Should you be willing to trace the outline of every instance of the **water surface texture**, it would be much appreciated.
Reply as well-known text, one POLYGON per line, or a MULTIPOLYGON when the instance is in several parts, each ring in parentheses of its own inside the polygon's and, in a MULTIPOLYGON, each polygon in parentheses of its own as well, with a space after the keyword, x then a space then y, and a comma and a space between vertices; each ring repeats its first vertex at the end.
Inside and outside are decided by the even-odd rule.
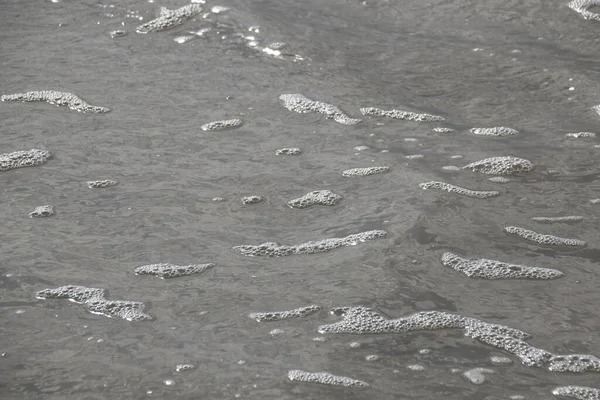
POLYGON ((600 356, 600 264, 598 220, 600 192, 600 114, 592 108, 600 104, 600 21, 584 18, 561 0, 327 0, 212 0, 178 12, 189 3, 183 0, 5 0, 0 2, 0 96, 48 91, 72 94, 63 106, 42 101, 0 101, 0 154, 37 150, 53 155, 42 163, 0 171, 0 255, 0 399, 358 399, 538 400, 554 398, 555 387, 599 387, 600 374, 592 368, 578 374, 525 366, 516 354, 464 335, 463 328, 375 334, 319 334, 318 328, 341 320, 329 312, 340 307, 368 307, 390 320, 428 310, 455 314, 529 333, 528 344, 554 355, 600 356), (444 252, 560 271, 564 275, 554 280, 473 279, 439 263, 444 252), (274 242, 292 246, 371 231, 386 231, 385 237, 288 257, 247 257, 233 247, 274 242), (37 292, 69 285, 105 289, 104 311, 55 298, 36 298, 37 292), (529 161, 532 166, 499 180, 489 173, 462 167, 490 158, 509 156, 529 161), (167 280, 135 275, 136 268, 147 265, 191 266, 212 263, 208 270, 167 280), (503 231, 510 226, 587 243, 587 247, 545 246, 503 231), (330 206, 290 207, 288 201, 316 191, 329 191, 343 199, 330 206), (483 199, 419 187, 422 182, 442 182, 457 187, 501 194, 483 199), (249 314, 290 311, 317 304, 311 315, 262 323, 249 318, 249 314), (136 302, 151 318, 127 321, 113 308, 117 301, 136 302), (432 116, 399 119, 361 113, 368 108, 432 116), (137 33, 138 26, 167 15, 171 29, 137 33), (386 166, 385 173, 347 178, 343 171, 386 166), (532 217, 582 216, 578 223, 545 223, 532 217), (508 126, 519 134, 475 134, 470 130, 508 126), (29 212, 45 204, 57 211, 49 218, 29 218, 29 212), (311 101, 296 102, 291 111, 280 96, 299 93, 311 101), (493 363, 497 357, 509 357, 513 363, 493 363), (261 202, 242 202, 250 196, 260 196, 261 202), (597 135, 566 136, 581 131, 597 135), (84 112, 96 106, 104 112, 84 112))

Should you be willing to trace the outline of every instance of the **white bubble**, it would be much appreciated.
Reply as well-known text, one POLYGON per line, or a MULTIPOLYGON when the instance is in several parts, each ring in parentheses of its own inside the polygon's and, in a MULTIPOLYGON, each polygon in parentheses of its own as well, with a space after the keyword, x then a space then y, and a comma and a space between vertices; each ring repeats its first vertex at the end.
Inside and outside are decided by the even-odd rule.
POLYGON ((490 360, 493 364, 502 365, 511 364, 512 362, 512 360, 510 358, 502 356, 492 356, 491 358, 490 356, 490 360))
POLYGON ((195 369, 195 365, 191 364, 180 364, 175 366, 175 372, 181 372, 190 370, 195 369))
POLYGON ((175 381, 171 379, 166 379, 165 381, 164 379, 164 384, 168 386, 170 386, 175 385, 175 381))
POLYGON ((192 39, 193 39, 194 36, 180 36, 175 38, 174 37, 174 41, 180 44, 183 44, 187 42, 192 39))
POLYGON ((495 371, 485 368, 474 368, 463 373, 463 376, 468 379, 471 383, 479 385, 484 383, 486 381, 486 377, 485 374, 488 374, 496 372, 495 371))
POLYGON ((262 49, 263 52, 267 54, 272 56, 277 57, 281 55, 281 51, 277 50, 274 50, 267 47, 266 47, 262 49))
POLYGON ((222 13, 228 11, 229 9, 228 7, 220 6, 213 6, 210 11, 216 14, 222 13))

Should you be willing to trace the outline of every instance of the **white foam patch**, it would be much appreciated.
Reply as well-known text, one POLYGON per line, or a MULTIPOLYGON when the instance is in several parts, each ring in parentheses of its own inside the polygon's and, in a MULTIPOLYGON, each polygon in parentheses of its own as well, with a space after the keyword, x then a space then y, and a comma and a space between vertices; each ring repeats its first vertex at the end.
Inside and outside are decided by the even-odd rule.
POLYGON ((463 373, 463 376, 467 379, 473 384, 479 385, 485 383, 486 379, 486 374, 491 374, 496 372, 492 370, 485 368, 474 368, 463 373))
POLYGON ((600 6, 600 0, 574 0, 568 3, 568 7, 574 11, 580 14, 584 19, 589 20, 593 20, 600 21, 600 14, 593 12, 589 10, 592 6, 600 6))
POLYGON ((334 375, 328 372, 319 372, 313 373, 301 370, 290 370, 288 373, 288 378, 292 381, 299 382, 323 384, 332 386, 355 387, 367 387, 370 385, 363 381, 347 377, 334 375))

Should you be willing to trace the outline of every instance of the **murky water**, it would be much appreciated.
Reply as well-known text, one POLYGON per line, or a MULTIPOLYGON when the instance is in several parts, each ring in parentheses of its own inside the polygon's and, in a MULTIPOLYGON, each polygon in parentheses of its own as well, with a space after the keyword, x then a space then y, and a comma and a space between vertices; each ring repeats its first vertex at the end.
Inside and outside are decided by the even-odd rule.
POLYGON ((485 344, 480 333, 467 337, 461 328, 378 334, 319 334, 318 328, 341 320, 330 309, 366 305, 392 320, 422 311, 441 311, 526 331, 529 345, 553 354, 600 354, 598 211, 600 194, 599 138, 579 132, 599 133, 600 115, 591 108, 600 104, 600 22, 582 18, 562 1, 437 0, 209 1, 203 11, 169 30, 139 34, 135 28, 161 15, 160 6, 173 10, 187 5, 182 1, 0 1, 0 95, 50 90, 72 93, 95 107, 108 107, 109 113, 82 113, 41 102, 1 102, 0 154, 33 149, 50 150, 53 158, 37 166, 1 171, 0 394, 1 399, 245 398, 250 399, 549 399, 557 385, 600 387, 598 372, 564 373, 523 365, 517 353, 485 344), (499 260, 499 265, 549 268, 565 274, 553 280, 475 278, 443 265, 441 256, 448 251, 466 259, 499 260), (506 176, 509 181, 461 167, 499 155, 517 157, 536 165, 532 171, 506 176), (136 275, 136 267, 161 263, 182 266, 214 263, 214 267, 170 279, 136 275), (106 297, 80 298, 80 305, 63 299, 39 299, 36 292, 67 285, 104 289, 106 297), (550 246, 506 232, 507 226, 584 242, 584 247, 550 246), (360 110, 369 107, 443 117, 444 121, 422 121, 363 115, 360 110), (130 321, 96 314, 116 315, 123 301, 141 302, 152 321, 130 321), (246 245, 268 253, 277 248, 286 257, 249 257, 233 248, 246 245), (298 93, 317 103, 294 103, 302 109, 290 110, 279 96, 298 93), (257 321, 250 314, 289 311, 284 317, 257 321), (29 214, 47 204, 55 214, 31 219, 29 214), (315 191, 307 206, 291 207, 289 203, 315 191), (443 182, 442 190, 422 190, 425 182, 443 182), (343 172, 376 167, 386 169, 374 174, 343 172), (500 191, 498 196, 469 196, 470 191, 500 191), (386 234, 362 241, 360 234, 381 231, 386 234))

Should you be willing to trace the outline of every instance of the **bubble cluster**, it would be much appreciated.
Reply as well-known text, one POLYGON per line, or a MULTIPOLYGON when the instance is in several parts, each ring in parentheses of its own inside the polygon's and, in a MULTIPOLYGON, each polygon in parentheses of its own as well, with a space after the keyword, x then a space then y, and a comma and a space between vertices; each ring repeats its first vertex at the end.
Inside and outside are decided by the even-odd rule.
POLYGON ((367 176, 384 173, 390 171, 390 167, 386 166, 374 166, 376 167, 371 167, 355 168, 342 171, 342 176, 347 177, 360 177, 367 176))
POLYGON ((32 218, 49 217, 54 215, 55 214, 54 207, 51 205, 42 205, 44 206, 39 206, 34 209, 33 211, 29 213, 29 217, 32 218))
POLYGON ((105 290, 100 288, 91 288, 80 286, 69 285, 51 289, 45 289, 36 293, 36 298, 41 299, 66 299, 79 304, 83 304, 86 309, 91 313, 98 314, 113 318, 121 318, 130 321, 150 320, 152 317, 145 313, 145 306, 143 302, 123 301, 113 301, 105 299, 105 290))
POLYGON ((528 172, 534 169, 534 165, 530 161, 520 158, 509 156, 503 157, 492 157, 471 163, 463 167, 463 169, 468 169, 490 175, 508 175, 523 172, 528 172))
POLYGON ((316 383, 334 386, 355 387, 369 387, 368 383, 348 377, 333 375, 327 372, 319 372, 313 373, 300 370, 290 370, 288 373, 288 377, 291 381, 309 383, 316 383))
POLYGON ((547 369, 554 372, 570 372, 574 373, 593 372, 600 372, 600 359, 592 355, 570 354, 572 355, 556 355, 542 349, 532 346, 519 337, 501 332, 485 329, 475 329, 467 326, 465 336, 476 339, 484 343, 506 351, 520 358, 523 365, 533 367, 539 367, 547 369))
MULTIPOLYGON (((249 48, 254 49, 272 57, 279 59, 289 59, 295 62, 305 60, 301 55, 295 54, 283 51, 281 50, 287 47, 287 44, 282 42, 273 42, 264 47, 261 45, 261 41, 253 35, 245 36, 244 34, 243 38, 246 42, 246 44, 249 48)), ((256 33, 260 33, 260 27, 252 26, 247 29, 251 32, 256 33)))
MULTIPOLYGON (((595 105, 597 106, 592 107, 592 111, 593 110, 600 115, 600 105, 595 105)), ((600 14, 595 14, 598 15, 600 18, 600 14)))
POLYGON ((253 319, 259 322, 267 322, 278 321, 286 319, 295 318, 300 318, 305 317, 314 313, 322 309, 317 305, 310 305, 308 306, 299 308, 287 311, 267 312, 257 312, 249 314, 249 318, 253 319))
POLYGON ((101 180, 87 181, 87 184, 88 188, 105 188, 117 185, 119 181, 113 180, 108 179, 106 180, 101 180))
POLYGON ((69 285, 51 289, 45 289, 36 293, 36 298, 41 299, 67 299, 73 302, 81 304, 91 299, 95 298, 102 299, 105 295, 105 290, 100 288, 90 288, 82 286, 69 285))
POLYGON ((338 203, 342 198, 341 196, 335 193, 328 190, 320 190, 316 191, 312 191, 301 197, 288 201, 288 205, 293 208, 297 208, 301 209, 309 207, 315 205, 332 206, 338 203))
POLYGON ((424 157, 422 154, 415 154, 413 155, 408 155, 404 157, 407 159, 420 159, 424 157))
POLYGON ((291 111, 299 113, 305 113, 316 112, 324 114, 327 119, 332 119, 340 124, 349 125, 354 125, 363 121, 360 119, 355 119, 350 117, 342 111, 336 106, 326 103, 312 100, 301 94, 283 94, 278 97, 282 102, 284 107, 291 111))
POLYGON ((472 383, 477 385, 482 384, 487 380, 485 374, 490 374, 496 371, 486 368, 473 368, 463 373, 463 376, 467 379, 472 383))
POLYGON ((587 246, 586 242, 576 239, 563 238, 551 235, 537 233, 533 231, 524 228, 513 226, 504 227, 505 232, 515 235, 530 242, 542 245, 553 246, 583 247, 587 246))
POLYGON ((517 135, 519 132, 513 128, 503 127, 481 128, 474 128, 470 129, 470 132, 475 135, 484 136, 493 136, 500 137, 517 135))
POLYGON ((574 354, 569 355, 552 355, 548 364, 548 370, 555 372, 572 372, 576 373, 591 372, 600 372, 600 359, 592 355, 574 354))
POLYGON ((94 314, 102 315, 111 318, 121 318, 130 321, 152 320, 152 317, 145 313, 145 304, 141 302, 129 301, 117 301, 101 299, 92 299, 84 303, 84 305, 88 311, 94 314))
POLYGON ((575 133, 568 133, 565 135, 566 137, 571 139, 588 138, 595 138, 596 136, 596 134, 592 132, 579 132, 575 133))
POLYGON ((561 216, 559 217, 532 217, 531 220, 542 223, 568 223, 579 222, 583 221, 584 217, 582 216, 561 216))
POLYGON ((497 365, 505 365, 512 364, 512 360, 510 358, 502 356, 491 356, 490 359, 491 363, 497 365))
POLYGON ((442 166, 442 170, 447 171, 459 171, 460 169, 459 167, 451 165, 446 165, 448 166, 442 166))
POLYGON ((263 256, 276 257, 293 255, 314 254, 323 252, 327 252, 340 247, 355 245, 370 240, 387 236, 387 232, 382 230, 372 230, 350 235, 342 238, 332 238, 316 241, 312 241, 296 245, 280 245, 274 242, 267 242, 257 245, 242 245, 233 247, 233 249, 246 256, 263 256))
POLYGON ((552 355, 546 351, 532 346, 527 343, 523 339, 486 329, 471 329, 471 327, 467 327, 465 336, 473 338, 478 340, 485 344, 504 350, 520 358, 523 365, 528 366, 542 367, 548 362, 552 355))
POLYGON ((110 111, 108 107, 94 106, 72 93, 48 90, 42 91, 33 91, 8 95, 4 95, 0 97, 0 101, 12 101, 31 102, 44 101, 50 104, 61 106, 67 106, 71 109, 76 111, 85 113, 89 112, 96 113, 106 113, 110 111))
POLYGON ((297 148, 284 148, 276 150, 275 154, 278 155, 291 155, 293 156, 301 154, 301 149, 297 148))
POLYGON ((204 131, 214 131, 219 130, 230 129, 240 127, 244 122, 240 119, 235 118, 233 119, 225 120, 221 120, 215 121, 202 125, 201 128, 204 131))
POLYGON ((211 12, 215 14, 219 14, 228 11, 229 9, 228 7, 220 6, 214 6, 211 8, 211 12))
POLYGON ((215 264, 211 263, 182 266, 175 265, 168 263, 160 263, 158 264, 153 264, 137 267, 134 271, 136 275, 149 275, 156 276, 162 279, 166 279, 191 275, 200 273, 215 266, 215 264))
POLYGON ((48 150, 30 149, 32 150, 21 151, 17 151, 9 153, 0 154, 0 171, 7 171, 19 168, 36 166, 46 162, 52 158, 52 154, 48 150))
POLYGON ((288 44, 281 42, 273 42, 268 45, 268 49, 269 48, 273 50, 280 50, 288 46, 286 45, 288 44))
POLYGON ((574 0, 568 3, 568 7, 574 11, 580 14, 584 19, 589 20, 593 20, 600 21, 600 14, 589 11, 592 6, 600 6, 600 0, 574 0))
POLYGON ((176 373, 177 372, 181 372, 188 371, 194 369, 195 369, 195 365, 191 364, 178 364, 180 365, 176 365, 174 369, 176 373))
POLYGON ((128 33, 122 30, 114 30, 116 31, 112 31, 109 33, 112 39, 116 38, 121 37, 128 35, 126 34, 128 33))
POLYGON ((343 334, 369 334, 402 333, 414 331, 465 328, 469 327, 476 330, 487 330, 524 339, 531 336, 525 332, 501 325, 487 323, 474 318, 438 311, 426 311, 395 319, 388 319, 373 309, 361 306, 355 307, 340 307, 332 309, 332 314, 341 316, 342 320, 331 324, 319 326, 318 332, 322 334, 328 333, 343 334))
POLYGON ((540 280, 555 279, 563 276, 563 272, 553 269, 527 266, 480 258, 475 258, 467 259, 450 252, 445 252, 441 258, 442 265, 451 268, 464 274, 469 277, 491 279, 536 279, 540 280))
POLYGON ((174 37, 174 41, 180 44, 183 44, 195 38, 191 35, 185 35, 183 36, 179 36, 175 38, 174 37))
POLYGON ((446 183, 437 181, 432 181, 419 184, 419 188, 426 190, 431 189, 435 189, 445 191, 450 193, 454 193, 470 197, 484 199, 498 196, 501 193, 498 191, 479 191, 467 189, 461 187, 446 183))
POLYGON ((505 184, 511 181, 510 180, 510 179, 500 176, 495 176, 497 177, 492 177, 487 180, 496 183, 505 184))
POLYGON ((437 128, 433 128, 433 132, 440 133, 451 133, 455 132, 455 130, 451 128, 443 127, 435 127, 437 128))
POLYGON ((600 389, 593 388, 589 387, 577 386, 564 386, 562 387, 558 387, 552 390, 552 394, 556 396, 571 397, 575 399, 582 400, 600 400, 600 389))
POLYGON ((368 107, 366 108, 361 108, 360 111, 363 115, 367 116, 384 117, 403 120, 421 122, 440 122, 446 120, 442 117, 428 114, 421 114, 408 111, 398 110, 385 110, 375 107, 368 107))
POLYGON ((179 26, 199 13, 204 9, 197 3, 193 3, 173 10, 170 10, 165 7, 161 7, 159 17, 149 21, 137 27, 135 32, 144 34, 161 31, 179 26))
POLYGON ((264 197, 257 195, 252 195, 250 196, 246 196, 241 199, 242 204, 246 205, 257 204, 264 202, 264 197))

